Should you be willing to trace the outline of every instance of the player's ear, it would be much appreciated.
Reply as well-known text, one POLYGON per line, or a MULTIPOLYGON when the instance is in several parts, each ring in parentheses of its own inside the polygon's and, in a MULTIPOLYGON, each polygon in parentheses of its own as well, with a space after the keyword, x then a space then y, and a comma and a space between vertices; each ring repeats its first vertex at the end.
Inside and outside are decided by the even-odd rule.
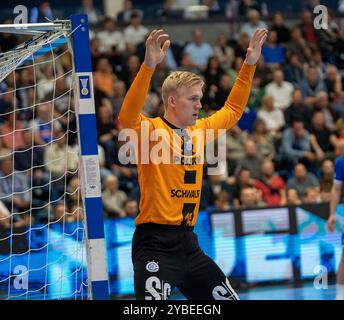
POLYGON ((167 100, 168 102, 168 106, 170 106, 175 107, 176 105, 176 98, 174 96, 170 95, 167 100))

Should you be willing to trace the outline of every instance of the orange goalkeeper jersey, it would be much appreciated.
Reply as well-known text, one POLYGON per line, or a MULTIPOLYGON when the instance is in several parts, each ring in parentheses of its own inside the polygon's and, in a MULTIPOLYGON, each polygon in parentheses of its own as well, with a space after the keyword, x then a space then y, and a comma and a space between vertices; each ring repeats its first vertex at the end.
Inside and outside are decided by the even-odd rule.
MULTIPOLYGON (((231 92, 222 108, 211 116, 206 118, 197 120, 194 126, 179 130, 163 118, 148 118, 141 114, 149 88, 152 75, 155 70, 143 64, 126 95, 119 114, 119 120, 122 127, 135 130, 138 138, 135 151, 137 159, 138 178, 141 194, 139 208, 139 213, 134 224, 150 223, 193 226, 196 221, 200 202, 202 182, 204 145, 198 143, 200 135, 206 136, 207 129, 231 129, 241 117, 247 103, 255 68, 244 63, 239 73, 231 92), (163 158, 170 160, 160 163, 152 159, 158 148, 166 145, 170 152, 163 158), (175 144, 171 142, 176 140, 181 144, 175 144), (147 128, 147 132, 141 128, 147 128)), ((162 159, 162 151, 154 157, 162 159)))

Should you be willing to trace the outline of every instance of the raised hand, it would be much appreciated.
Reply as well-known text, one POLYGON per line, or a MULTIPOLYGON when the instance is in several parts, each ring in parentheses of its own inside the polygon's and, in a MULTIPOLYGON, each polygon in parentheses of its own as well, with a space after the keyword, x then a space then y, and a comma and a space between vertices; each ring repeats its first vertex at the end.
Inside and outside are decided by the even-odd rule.
POLYGON ((164 30, 160 29, 161 30, 153 30, 149 35, 146 41, 146 48, 144 62, 146 65, 152 68, 155 68, 157 64, 159 64, 165 57, 167 50, 170 46, 170 42, 168 34, 166 34, 164 30))
POLYGON ((247 50, 246 59, 246 63, 250 65, 252 65, 256 64, 260 57, 262 47, 267 37, 268 30, 267 29, 263 29, 257 28, 257 29, 250 40, 249 46, 247 50))

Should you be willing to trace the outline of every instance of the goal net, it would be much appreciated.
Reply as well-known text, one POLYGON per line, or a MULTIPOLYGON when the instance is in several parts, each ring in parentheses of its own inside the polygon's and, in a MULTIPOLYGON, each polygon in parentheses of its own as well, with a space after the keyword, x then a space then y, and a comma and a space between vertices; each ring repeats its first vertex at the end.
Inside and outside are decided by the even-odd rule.
POLYGON ((104 238, 102 234, 101 200, 99 196, 100 182, 97 152, 90 152, 90 141, 96 144, 95 122, 91 70, 78 70, 79 59, 90 68, 89 58, 87 16, 75 16, 72 20, 56 23, 28 25, 24 30, 8 26, 6 32, 16 33, 22 44, 10 51, 0 54, 0 299, 102 299, 107 297, 107 280, 104 238))

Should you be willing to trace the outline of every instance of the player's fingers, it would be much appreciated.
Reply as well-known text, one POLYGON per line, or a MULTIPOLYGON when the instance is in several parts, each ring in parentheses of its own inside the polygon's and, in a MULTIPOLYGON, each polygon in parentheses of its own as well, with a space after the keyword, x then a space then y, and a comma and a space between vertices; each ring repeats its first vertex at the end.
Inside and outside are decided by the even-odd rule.
POLYGON ((260 40, 259 43, 261 46, 263 45, 267 37, 267 34, 264 34, 260 40))
POLYGON ((170 45, 170 40, 168 40, 170 39, 166 40, 163 44, 162 50, 165 54, 168 49, 170 45))
POLYGON ((157 30, 153 37, 152 37, 154 41, 157 41, 158 37, 165 32, 163 29, 158 29, 160 30, 157 30))
POLYGON ((169 37, 168 34, 162 34, 158 36, 157 41, 160 45, 166 41, 169 37))

